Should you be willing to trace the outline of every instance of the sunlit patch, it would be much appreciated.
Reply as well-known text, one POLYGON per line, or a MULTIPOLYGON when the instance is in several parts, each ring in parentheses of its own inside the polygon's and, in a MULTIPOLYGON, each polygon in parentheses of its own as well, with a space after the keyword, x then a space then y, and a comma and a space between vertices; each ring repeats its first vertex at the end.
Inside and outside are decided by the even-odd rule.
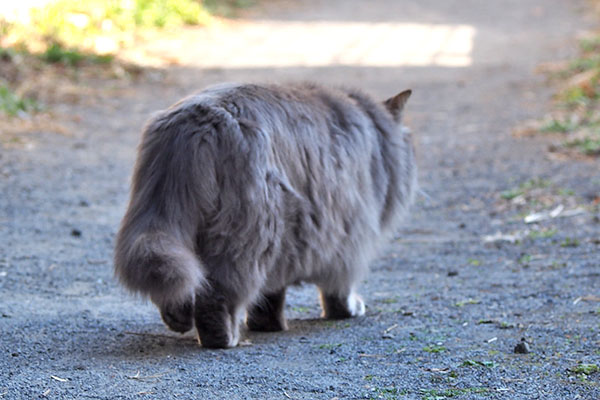
MULTIPOLYGON (((288 21, 237 21, 230 24, 195 31, 193 37, 195 45, 186 44, 191 53, 178 55, 178 61, 184 64, 213 68, 305 67, 336 66, 394 67, 401 66, 428 66, 465 67, 471 65, 475 28, 468 25, 441 25, 410 23, 330 22, 324 21, 310 22, 288 21)), ((164 49, 173 55, 173 49, 164 49)))

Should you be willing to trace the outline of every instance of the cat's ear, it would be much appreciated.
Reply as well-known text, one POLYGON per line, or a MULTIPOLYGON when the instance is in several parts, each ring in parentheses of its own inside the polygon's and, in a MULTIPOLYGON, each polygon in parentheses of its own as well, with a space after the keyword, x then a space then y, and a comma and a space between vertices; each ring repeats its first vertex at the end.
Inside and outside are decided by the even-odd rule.
POLYGON ((393 116, 395 121, 399 123, 401 121, 403 109, 412 92, 410 89, 402 92, 390 98, 383 102, 383 103, 387 109, 393 116))

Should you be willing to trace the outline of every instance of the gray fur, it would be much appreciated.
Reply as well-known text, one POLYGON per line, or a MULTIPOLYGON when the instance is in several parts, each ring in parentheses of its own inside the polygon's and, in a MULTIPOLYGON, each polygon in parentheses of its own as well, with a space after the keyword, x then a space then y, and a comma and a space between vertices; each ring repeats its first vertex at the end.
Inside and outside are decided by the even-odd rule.
POLYGON ((237 345, 241 320, 248 309, 248 326, 260 330, 286 329, 282 308, 286 286, 301 282, 315 283, 320 289, 325 317, 334 318, 362 315, 365 306, 354 291, 381 245, 392 235, 412 200, 416 185, 416 170, 410 135, 400 126, 401 110, 411 92, 405 92, 380 105, 356 90, 325 88, 311 84, 279 86, 227 84, 211 88, 183 100, 155 117, 145 128, 134 173, 130 203, 119 232, 115 252, 115 271, 121 282, 133 291, 148 295, 160 309, 164 320, 174 331, 190 330, 194 319, 202 345, 210 347, 228 347, 237 345))

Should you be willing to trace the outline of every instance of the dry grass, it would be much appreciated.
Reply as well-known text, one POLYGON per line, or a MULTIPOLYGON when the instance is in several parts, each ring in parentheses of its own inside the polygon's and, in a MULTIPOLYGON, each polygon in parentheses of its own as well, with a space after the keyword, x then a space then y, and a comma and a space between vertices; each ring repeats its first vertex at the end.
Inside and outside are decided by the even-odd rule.
MULTIPOLYGON (((557 89, 553 109, 549 115, 542 120, 529 122, 515 131, 516 136, 543 134, 550 136, 554 142, 548 149, 559 158, 580 158, 597 159, 600 155, 600 31, 587 33, 580 40, 578 56, 574 59, 563 62, 550 63, 540 66, 539 70, 549 76, 556 85, 557 89)), ((600 0, 590 0, 589 7, 600 22, 600 0)))

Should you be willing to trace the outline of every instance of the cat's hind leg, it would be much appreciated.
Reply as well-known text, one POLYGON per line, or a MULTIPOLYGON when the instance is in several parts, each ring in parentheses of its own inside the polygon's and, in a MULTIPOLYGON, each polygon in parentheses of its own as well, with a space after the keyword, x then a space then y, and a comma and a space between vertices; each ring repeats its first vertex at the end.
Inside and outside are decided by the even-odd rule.
POLYGON ((365 311, 365 306, 361 297, 352 290, 347 293, 328 293, 320 287, 320 296, 323 313, 322 312, 322 317, 329 319, 341 319, 355 317, 364 315, 365 311))
POLYGON ((281 291, 261 296, 248 310, 247 317, 247 323, 248 329, 255 331, 273 332, 278 331, 287 330, 287 323, 284 315, 285 295, 286 290, 284 287, 281 291))

